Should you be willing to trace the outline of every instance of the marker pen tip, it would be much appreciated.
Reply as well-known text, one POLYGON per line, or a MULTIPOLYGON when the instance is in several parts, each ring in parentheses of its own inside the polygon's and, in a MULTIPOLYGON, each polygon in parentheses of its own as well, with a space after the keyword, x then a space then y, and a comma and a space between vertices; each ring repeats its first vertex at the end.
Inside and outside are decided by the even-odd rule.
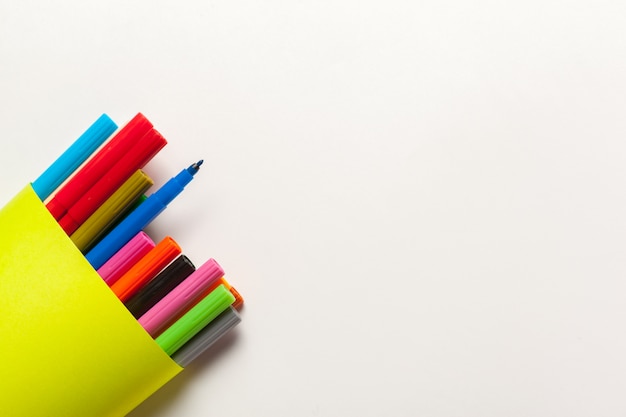
POLYGON ((199 169, 201 165, 202 165, 204 161, 202 160, 199 161, 191 165, 188 169, 188 170, 192 175, 196 173, 199 169))

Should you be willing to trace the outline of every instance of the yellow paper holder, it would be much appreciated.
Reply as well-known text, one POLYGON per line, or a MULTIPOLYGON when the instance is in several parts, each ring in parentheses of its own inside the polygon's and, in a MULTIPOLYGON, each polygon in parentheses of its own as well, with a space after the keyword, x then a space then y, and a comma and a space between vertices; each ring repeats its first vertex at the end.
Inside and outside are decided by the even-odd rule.
POLYGON ((55 221, 29 184, 0 211, 0 355, 3 359, 0 369, 0 417, 79 417, 124 416, 183 369, 168 357, 119 301, 55 221))

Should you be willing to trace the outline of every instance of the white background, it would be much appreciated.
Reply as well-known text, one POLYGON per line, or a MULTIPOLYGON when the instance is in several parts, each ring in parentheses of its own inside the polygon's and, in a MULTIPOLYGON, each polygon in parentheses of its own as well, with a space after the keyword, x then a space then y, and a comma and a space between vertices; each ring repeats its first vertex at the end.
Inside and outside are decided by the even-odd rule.
POLYGON ((146 169, 159 184, 200 157, 207 162, 194 182, 148 230, 156 240, 170 232, 197 265, 214 256, 246 299, 242 324, 226 339, 134 411, 132 417, 205 416, 617 416, 626 414, 626 9, 621 1, 187 1, 0 1, 0 196, 2 204, 38 175, 104 111, 121 125, 141 110, 170 143, 146 169))

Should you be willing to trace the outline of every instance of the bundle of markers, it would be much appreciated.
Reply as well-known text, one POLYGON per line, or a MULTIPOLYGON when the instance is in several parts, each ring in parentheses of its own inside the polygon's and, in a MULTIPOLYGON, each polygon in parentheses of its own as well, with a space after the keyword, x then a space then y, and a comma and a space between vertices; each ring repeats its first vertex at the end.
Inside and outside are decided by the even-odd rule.
POLYGON ((144 328, 168 354, 182 366, 186 364, 241 320, 236 311, 244 303, 237 291, 224 278, 224 270, 211 258, 196 270, 174 239, 168 236, 156 245, 142 230, 179 195, 198 171, 203 161, 198 162, 183 170, 147 198, 143 195, 154 182, 141 169, 167 144, 166 140, 140 112, 114 135, 92 157, 91 154, 105 142, 117 127, 107 115, 103 115, 58 159, 32 184, 34 190, 43 202, 53 195, 45 204, 48 210, 93 267, 144 328), (75 174, 74 170, 88 160, 75 174), (67 182, 57 190, 60 185, 69 178, 67 182))
MULTIPOLYGON (((169 236, 155 244, 144 230, 183 190, 199 170, 203 161, 196 162, 184 169, 147 197, 145 193, 154 183, 142 169, 165 145, 166 141, 142 114, 138 114, 120 130, 107 115, 103 115, 82 135, 30 186, 58 226, 84 258, 110 290, 151 338, 179 367, 184 367, 241 321, 238 311, 243 303, 241 296, 224 278, 224 272, 215 260, 209 259, 196 269, 173 238, 169 236)), ((119 410, 125 413, 154 390, 151 386, 128 406, 119 410)), ((29 303, 22 294, 18 300, 11 298, 12 287, 8 287, 8 303, 29 303)), ((0 259, 0 292, 2 288, 2 275, 10 276, 13 272, 4 270, 0 259)), ((12 245, 19 246, 23 235, 17 233, 12 245)), ((75 342, 69 342, 67 349, 78 349, 75 342)), ((45 315, 59 307, 52 303, 45 315)), ((11 222, 7 219, 5 228, 8 236, 11 222)), ((133 352, 133 346, 126 346, 121 351, 133 352)), ((15 320, 25 320, 21 312, 15 320)))

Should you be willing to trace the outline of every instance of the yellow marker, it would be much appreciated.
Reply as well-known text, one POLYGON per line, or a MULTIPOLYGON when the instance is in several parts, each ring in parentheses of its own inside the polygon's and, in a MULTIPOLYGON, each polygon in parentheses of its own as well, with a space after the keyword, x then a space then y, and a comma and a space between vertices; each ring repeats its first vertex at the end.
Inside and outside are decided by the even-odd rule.
POLYGON ((138 170, 123 184, 69 237, 81 252, 86 252, 105 231, 154 183, 142 170, 138 170))

